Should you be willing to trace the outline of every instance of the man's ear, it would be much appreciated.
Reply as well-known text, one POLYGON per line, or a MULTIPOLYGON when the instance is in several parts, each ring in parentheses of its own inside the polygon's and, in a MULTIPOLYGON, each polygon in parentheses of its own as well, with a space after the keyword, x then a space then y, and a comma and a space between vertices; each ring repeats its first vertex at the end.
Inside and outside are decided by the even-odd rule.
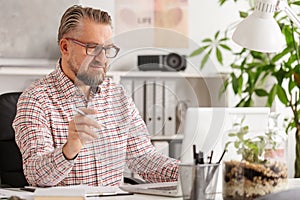
POLYGON ((69 48, 68 44, 69 44, 67 40, 65 39, 61 39, 59 43, 60 51, 62 55, 68 55, 69 53, 69 48))

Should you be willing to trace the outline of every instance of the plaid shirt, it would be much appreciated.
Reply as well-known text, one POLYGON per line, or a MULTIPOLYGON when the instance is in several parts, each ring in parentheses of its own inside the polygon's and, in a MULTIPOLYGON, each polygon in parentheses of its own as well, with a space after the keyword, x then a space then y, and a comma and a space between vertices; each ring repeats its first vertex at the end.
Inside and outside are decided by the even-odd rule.
POLYGON ((118 185, 122 183, 125 164, 127 164, 128 168, 137 173, 146 180, 153 182, 173 181, 177 180, 178 172, 178 168, 177 161, 167 157, 157 152, 151 144, 145 124, 141 118, 131 98, 127 96, 123 88, 107 79, 95 90, 91 92, 91 96, 88 101, 85 96, 80 93, 78 88, 74 84, 62 71, 59 65, 54 71, 44 78, 33 83, 32 86, 25 90, 19 99, 16 117, 13 124, 16 134, 16 142, 20 149, 23 159, 23 163, 24 173, 30 185, 37 186, 71 185, 84 184, 97 186, 118 185), (98 111, 96 117, 98 122, 106 126, 101 130, 96 130, 98 134, 98 138, 84 145, 77 157, 73 160, 67 160, 62 153, 62 147, 67 142, 68 129, 68 125, 70 121, 76 113, 74 107, 87 107, 92 108, 98 111))

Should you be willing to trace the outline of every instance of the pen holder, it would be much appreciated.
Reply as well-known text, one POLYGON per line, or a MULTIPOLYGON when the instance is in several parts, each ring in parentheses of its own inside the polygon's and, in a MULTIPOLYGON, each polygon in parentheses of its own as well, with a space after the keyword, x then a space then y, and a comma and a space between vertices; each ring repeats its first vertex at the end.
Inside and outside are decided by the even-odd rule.
POLYGON ((219 168, 220 164, 204 164, 196 165, 182 164, 179 166, 181 186, 182 187, 183 199, 188 200, 208 200, 215 199, 217 183, 219 171, 219 168))

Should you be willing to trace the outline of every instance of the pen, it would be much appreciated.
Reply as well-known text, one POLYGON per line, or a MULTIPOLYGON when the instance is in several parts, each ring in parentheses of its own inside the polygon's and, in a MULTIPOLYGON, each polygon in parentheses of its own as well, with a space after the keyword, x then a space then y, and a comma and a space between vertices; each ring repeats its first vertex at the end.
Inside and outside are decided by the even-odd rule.
POLYGON ((219 164, 220 164, 223 158, 225 153, 226 153, 227 150, 225 149, 222 154, 218 162, 216 163, 219 164))
MULTIPOLYGON (((85 116, 91 119, 96 121, 96 119, 89 115, 85 113, 81 110, 77 108, 75 108, 75 111, 81 115, 81 116, 85 116)), ((106 128, 104 125, 99 123, 101 127, 106 128)))
POLYGON ((198 154, 196 152, 196 146, 194 143, 193 148, 193 156, 194 164, 196 164, 197 166, 198 162, 197 164, 198 159, 197 161, 198 154))
POLYGON ((133 193, 129 192, 120 193, 116 192, 111 192, 113 193, 108 193, 94 194, 87 194, 86 197, 101 197, 116 196, 131 195, 133 195, 133 193))
POLYGON ((210 165, 212 160, 213 154, 213 150, 211 150, 211 153, 209 157, 209 163, 210 165))

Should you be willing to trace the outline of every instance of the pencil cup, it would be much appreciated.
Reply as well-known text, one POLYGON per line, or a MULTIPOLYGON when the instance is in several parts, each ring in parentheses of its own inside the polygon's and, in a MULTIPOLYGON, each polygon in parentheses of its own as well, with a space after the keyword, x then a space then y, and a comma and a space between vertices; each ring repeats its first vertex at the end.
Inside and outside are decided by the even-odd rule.
POLYGON ((181 185, 182 189, 183 197, 183 199, 188 200, 210 200, 215 199, 216 194, 216 190, 220 164, 202 164, 198 165, 180 164, 179 168, 181 185))

